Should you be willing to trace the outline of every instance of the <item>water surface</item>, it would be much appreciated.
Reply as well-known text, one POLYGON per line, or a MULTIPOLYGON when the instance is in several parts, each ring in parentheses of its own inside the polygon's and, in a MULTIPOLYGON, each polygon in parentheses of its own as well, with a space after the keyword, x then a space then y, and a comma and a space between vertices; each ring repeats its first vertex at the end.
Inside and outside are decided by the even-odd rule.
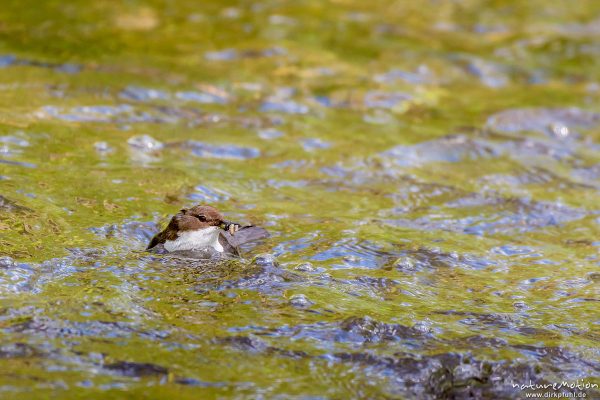
POLYGON ((522 1, 494 2, 228 1, 46 2, 6 0, 0 13, 0 398, 124 398, 130 396, 158 398, 515 398, 523 395, 513 384, 586 380, 599 384, 600 106, 600 3, 591 1, 522 1), (146 242, 182 207, 198 203, 215 205, 231 219, 265 226, 273 237, 245 251, 243 260, 214 265, 144 254, 146 242))

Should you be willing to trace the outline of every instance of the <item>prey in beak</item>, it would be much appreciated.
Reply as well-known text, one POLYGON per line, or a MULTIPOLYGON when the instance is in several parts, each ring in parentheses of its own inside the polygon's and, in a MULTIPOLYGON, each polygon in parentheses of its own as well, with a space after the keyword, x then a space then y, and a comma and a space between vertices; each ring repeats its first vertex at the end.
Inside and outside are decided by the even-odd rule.
POLYGON ((236 232, 240 230, 241 226, 241 224, 234 222, 222 220, 220 227, 226 231, 233 236, 236 232))

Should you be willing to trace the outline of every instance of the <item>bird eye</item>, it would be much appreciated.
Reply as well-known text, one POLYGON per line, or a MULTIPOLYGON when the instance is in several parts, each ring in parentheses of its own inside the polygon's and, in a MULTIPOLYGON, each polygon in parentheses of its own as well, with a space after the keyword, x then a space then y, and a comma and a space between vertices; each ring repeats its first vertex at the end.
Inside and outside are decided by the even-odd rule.
POLYGON ((198 215, 197 218, 201 221, 205 222, 206 221, 206 217, 203 215, 198 215))

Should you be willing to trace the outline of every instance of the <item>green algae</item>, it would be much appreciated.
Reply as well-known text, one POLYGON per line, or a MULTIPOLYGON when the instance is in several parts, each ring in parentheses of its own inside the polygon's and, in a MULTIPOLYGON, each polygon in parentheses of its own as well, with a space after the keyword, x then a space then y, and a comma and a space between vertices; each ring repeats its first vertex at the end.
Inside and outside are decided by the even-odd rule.
POLYGON ((7 142, 0 155, 1 194, 23 210, 0 209, 0 254, 32 267, 0 281, 0 335, 3 344, 28 346, 0 350, 2 398, 215 398, 232 397, 417 398, 420 394, 397 384, 407 376, 368 363, 343 361, 341 354, 358 353, 391 358, 407 353, 428 357, 453 351, 493 362, 528 363, 546 380, 597 378, 597 299, 599 174, 599 124, 571 129, 575 145, 528 130, 504 136, 485 125, 491 115, 508 109, 573 107, 596 112, 600 106, 597 20, 600 10, 597 2, 493 2, 434 3, 333 1, 329 2, 195 2, 185 0, 82 3, 5 1, 0 11, 0 52, 15 58, 0 58, 0 136, 18 136, 29 143, 21 147, 7 142), (221 195, 206 199, 233 218, 267 226, 274 236, 248 253, 245 260, 215 267, 179 266, 143 254, 143 229, 155 229, 181 207, 193 203, 198 184, 221 195), (570 153, 563 157, 539 150, 518 154, 518 144, 501 154, 477 146, 475 154, 453 159, 451 150, 407 166, 385 154, 390 148, 432 141, 433 145, 453 134, 496 143, 551 142, 570 153), (417 339, 358 341, 339 326, 344 320, 365 316, 385 324, 419 326, 430 335, 417 339), (245 159, 197 157, 187 141, 258 149, 261 156, 245 159), (104 368, 121 360, 167 367, 168 373, 133 377, 104 368), (138 152, 126 141, 144 133, 165 144, 159 152, 138 152), (182 99, 178 92, 226 93, 227 103, 200 103, 182 99), (262 253, 275 253, 279 266, 266 274, 249 260, 262 253), (122 94, 129 86, 166 93, 166 98, 130 99, 122 94), (570 352, 558 361, 530 354, 519 345, 570 352), (501 340, 507 345, 478 346, 466 340, 474 335, 501 340), (304 294, 314 304, 297 308, 289 301, 294 294, 304 294), (330 147, 305 149, 300 142, 315 137, 330 147), (259 130, 280 130, 281 138, 259 139, 259 130), (264 111, 266 101, 292 112, 264 111), (97 152, 96 142, 105 142, 112 151, 97 152), (153 223, 145 228, 126 228, 127 223, 153 223), (83 108, 109 106, 108 112, 83 108), (369 105, 368 95, 380 102, 369 105))

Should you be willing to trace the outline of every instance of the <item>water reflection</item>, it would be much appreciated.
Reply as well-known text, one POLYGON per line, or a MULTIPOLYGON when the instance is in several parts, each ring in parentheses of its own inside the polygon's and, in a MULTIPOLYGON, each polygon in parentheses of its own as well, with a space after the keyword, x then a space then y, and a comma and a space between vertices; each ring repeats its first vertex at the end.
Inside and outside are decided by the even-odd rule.
POLYGON ((3 10, 4 51, 0 58, 0 185, 0 333, 0 391, 15 396, 68 396, 76 390, 84 396, 127 391, 157 397, 182 397, 185 390, 202 390, 200 397, 439 398, 513 398, 522 394, 512 384, 593 378, 600 368, 596 349, 600 162, 597 65, 594 61, 598 6, 510 2, 505 10, 492 10, 479 3, 437 4, 336 2, 335 6, 263 3, 227 6, 208 1, 200 10, 193 2, 178 0, 164 9, 150 3, 91 7, 75 1, 66 8, 39 4, 7 5, 3 10), (273 237, 242 249, 243 257, 219 263, 142 252, 149 240, 179 208, 198 203, 217 204, 231 219, 268 227, 273 237))

